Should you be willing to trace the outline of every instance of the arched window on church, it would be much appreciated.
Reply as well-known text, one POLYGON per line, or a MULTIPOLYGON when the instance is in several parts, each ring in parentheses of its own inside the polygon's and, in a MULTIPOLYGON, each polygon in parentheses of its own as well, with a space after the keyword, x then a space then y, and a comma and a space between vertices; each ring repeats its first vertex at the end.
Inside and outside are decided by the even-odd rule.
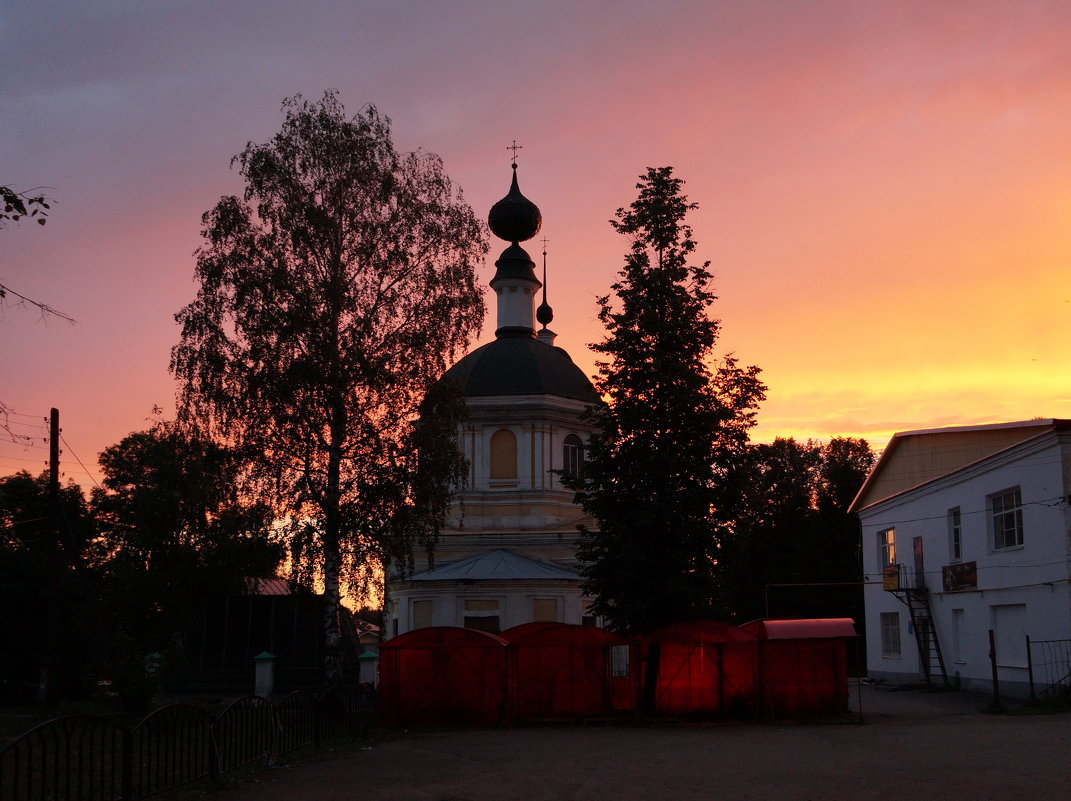
POLYGON ((516 436, 510 430, 502 429, 493 434, 490 441, 490 480, 517 480, 517 443, 516 436))
POLYGON ((583 474, 583 444, 581 439, 575 434, 570 434, 564 438, 563 449, 563 471, 566 475, 579 476, 583 474))

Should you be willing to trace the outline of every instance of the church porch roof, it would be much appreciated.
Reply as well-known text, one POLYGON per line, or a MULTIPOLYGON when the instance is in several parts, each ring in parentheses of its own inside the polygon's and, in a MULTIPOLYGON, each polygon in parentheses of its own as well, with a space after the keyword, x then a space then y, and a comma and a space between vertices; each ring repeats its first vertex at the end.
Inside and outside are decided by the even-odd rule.
POLYGON ((507 549, 495 549, 409 577, 411 581, 476 580, 537 580, 541 579, 566 580, 577 580, 581 577, 571 570, 546 562, 521 555, 507 549))

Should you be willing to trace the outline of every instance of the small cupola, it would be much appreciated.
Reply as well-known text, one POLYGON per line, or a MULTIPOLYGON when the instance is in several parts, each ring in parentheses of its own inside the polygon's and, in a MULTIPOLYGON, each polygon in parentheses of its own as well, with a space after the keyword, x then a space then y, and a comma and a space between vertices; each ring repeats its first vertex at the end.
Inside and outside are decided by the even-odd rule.
POLYGON ((537 206, 520 193, 517 177, 517 166, 514 162, 511 188, 507 195, 492 206, 488 218, 489 227, 496 236, 510 243, 496 262, 496 272, 489 284, 497 295, 497 322, 496 337, 511 336, 535 337, 535 303, 536 293, 542 285, 536 276, 532 259, 519 243, 531 239, 540 231, 542 221, 541 214, 537 206))
POLYGON ((542 302, 536 310, 536 319, 542 326, 536 335, 539 340, 553 346, 557 334, 547 327, 553 321, 553 310, 547 300, 547 261, 546 238, 544 238, 543 256, 542 302))

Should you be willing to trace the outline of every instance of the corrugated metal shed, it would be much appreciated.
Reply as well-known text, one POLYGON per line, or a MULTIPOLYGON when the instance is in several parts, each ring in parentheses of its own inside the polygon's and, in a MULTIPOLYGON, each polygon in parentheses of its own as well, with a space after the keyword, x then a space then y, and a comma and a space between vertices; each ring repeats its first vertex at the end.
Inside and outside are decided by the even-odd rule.
POLYGON ((765 713, 770 716, 804 718, 841 715, 848 710, 847 641, 857 636, 853 621, 847 618, 830 619, 776 620, 757 620, 740 626, 760 639, 760 679, 765 713))
POLYGON ((759 703, 760 690, 758 682, 758 642, 754 635, 742 631, 726 623, 698 620, 671 624, 644 637, 644 656, 647 663, 644 692, 652 699, 655 714, 678 716, 742 715, 752 712, 759 703))
POLYGON ((634 645, 625 636, 597 628, 570 624, 543 624, 533 623, 515 628, 507 646, 507 654, 511 685, 512 715, 515 720, 604 718, 631 712, 635 709, 639 686, 634 645))
POLYGON ((380 702, 383 723, 391 726, 417 724, 489 725, 501 722, 505 711, 507 685, 505 640, 486 632, 453 627, 430 627, 416 630, 387 641, 380 648, 380 702))

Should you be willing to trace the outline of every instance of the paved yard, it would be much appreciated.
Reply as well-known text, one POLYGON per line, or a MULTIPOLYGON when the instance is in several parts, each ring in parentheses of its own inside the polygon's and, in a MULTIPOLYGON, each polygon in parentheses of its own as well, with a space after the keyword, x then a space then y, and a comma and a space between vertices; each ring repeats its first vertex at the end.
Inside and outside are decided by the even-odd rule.
POLYGON ((273 769, 238 790, 220 794, 221 801, 279 801, 297 799, 328 801, 654 801, 686 799, 868 799, 983 800, 1071 799, 1071 714, 1041 716, 981 715, 985 700, 960 694, 936 694, 863 688, 864 724, 788 725, 725 724, 675 727, 577 727, 415 732, 334 758, 273 769))

